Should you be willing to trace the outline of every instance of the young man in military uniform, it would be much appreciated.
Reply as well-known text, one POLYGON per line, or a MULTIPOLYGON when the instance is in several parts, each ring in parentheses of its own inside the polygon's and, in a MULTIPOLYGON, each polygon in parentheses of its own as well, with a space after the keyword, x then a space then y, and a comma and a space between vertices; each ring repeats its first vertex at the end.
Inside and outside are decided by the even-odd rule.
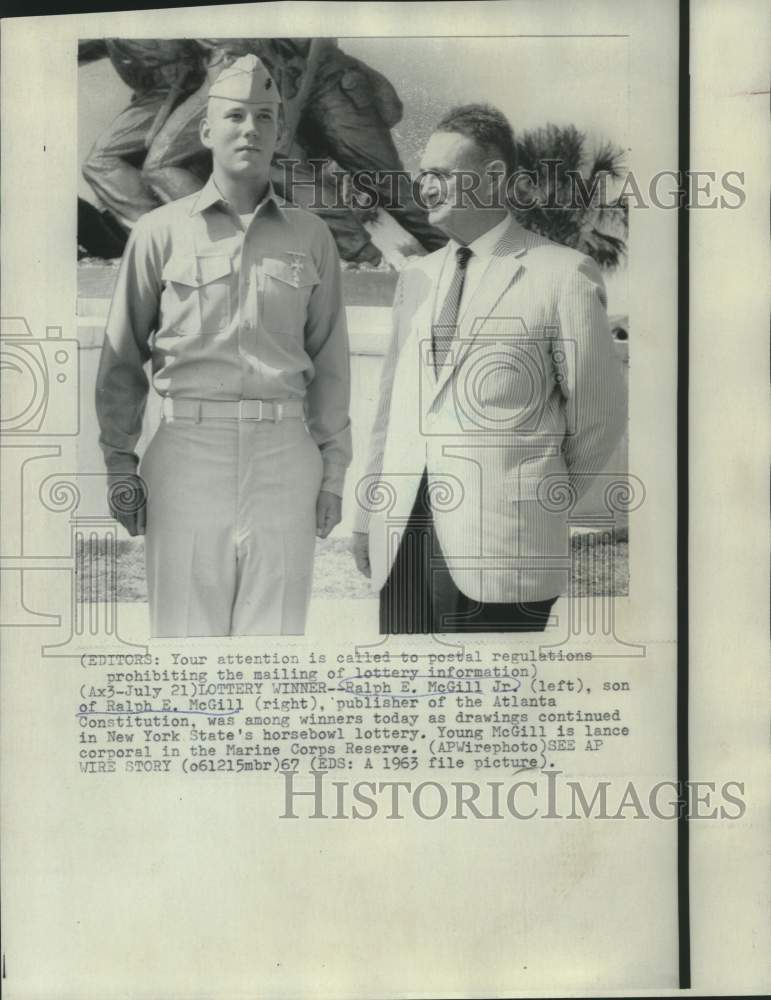
POLYGON ((96 399, 114 516, 133 534, 146 534, 146 561, 152 632, 154 636, 296 634, 304 631, 316 534, 324 538, 340 519, 343 479, 351 454, 349 407, 349 355, 338 257, 333 237, 322 220, 277 198, 269 182, 270 162, 280 135, 280 99, 274 82, 258 57, 247 55, 223 70, 211 88, 200 140, 213 154, 213 174, 202 190, 144 215, 135 225, 126 249, 110 312, 97 380, 96 399), (136 451, 149 385, 143 366, 151 360, 153 384, 162 398, 162 422, 142 461, 138 480, 136 451))

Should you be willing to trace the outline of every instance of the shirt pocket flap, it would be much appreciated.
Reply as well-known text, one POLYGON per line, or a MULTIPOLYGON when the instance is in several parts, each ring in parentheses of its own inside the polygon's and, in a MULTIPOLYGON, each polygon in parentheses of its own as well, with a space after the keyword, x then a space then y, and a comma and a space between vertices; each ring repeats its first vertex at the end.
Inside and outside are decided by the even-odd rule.
POLYGON ((313 262, 306 258, 297 266, 293 266, 287 262, 280 259, 264 258, 262 264, 264 274, 277 279, 294 288, 311 286, 319 283, 319 277, 313 262))
POLYGON ((189 257, 176 256, 169 259, 163 269, 162 274, 162 280, 194 287, 199 287, 225 277, 230 274, 232 266, 230 258, 223 256, 189 257))
POLYGON ((199 284, 204 285, 217 280, 227 277, 231 272, 232 267, 230 258, 225 256, 200 256, 196 259, 199 284))
POLYGON ((181 284, 195 287, 199 284, 197 273, 195 257, 186 257, 176 256, 170 258, 164 266, 161 277, 163 281, 168 282, 169 281, 181 284))

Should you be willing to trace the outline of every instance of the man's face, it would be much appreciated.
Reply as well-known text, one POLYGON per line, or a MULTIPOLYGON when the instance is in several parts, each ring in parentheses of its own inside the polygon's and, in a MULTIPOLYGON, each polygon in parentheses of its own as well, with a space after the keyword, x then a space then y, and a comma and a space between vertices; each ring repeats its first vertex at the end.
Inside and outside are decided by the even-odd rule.
POLYGON ((420 185, 421 203, 427 207, 429 223, 451 234, 455 231, 457 225, 468 213, 481 210, 471 203, 467 192, 472 185, 472 176, 481 178, 480 183, 473 189, 477 198, 486 200, 488 179, 485 172, 484 157, 473 139, 461 134, 452 132, 436 132, 429 139, 421 160, 420 169, 420 185), (458 172, 463 172, 469 176, 462 177, 458 172))
POLYGON ((233 178, 250 179, 261 179, 267 177, 279 136, 278 107, 275 103, 248 103, 222 98, 211 98, 208 103, 207 114, 201 125, 201 140, 204 146, 212 150, 214 162, 220 169, 233 178))

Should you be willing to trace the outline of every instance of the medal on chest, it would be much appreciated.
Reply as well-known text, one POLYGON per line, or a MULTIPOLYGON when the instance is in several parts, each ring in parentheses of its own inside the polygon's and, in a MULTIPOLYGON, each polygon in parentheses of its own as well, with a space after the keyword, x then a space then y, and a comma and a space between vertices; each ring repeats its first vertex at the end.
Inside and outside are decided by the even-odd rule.
POLYGON ((295 287, 299 286, 300 280, 304 265, 306 254, 298 252, 287 252, 286 255, 291 273, 291 279, 292 283, 295 287))

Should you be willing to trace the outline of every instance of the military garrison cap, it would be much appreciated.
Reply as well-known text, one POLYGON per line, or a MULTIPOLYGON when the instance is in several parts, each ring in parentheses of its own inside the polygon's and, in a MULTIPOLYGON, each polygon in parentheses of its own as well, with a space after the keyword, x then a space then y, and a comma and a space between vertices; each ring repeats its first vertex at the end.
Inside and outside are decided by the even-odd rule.
POLYGON ((222 98, 245 103, 281 103, 281 98, 276 84, 262 61, 252 53, 239 58, 221 72, 209 90, 209 98, 222 98))

